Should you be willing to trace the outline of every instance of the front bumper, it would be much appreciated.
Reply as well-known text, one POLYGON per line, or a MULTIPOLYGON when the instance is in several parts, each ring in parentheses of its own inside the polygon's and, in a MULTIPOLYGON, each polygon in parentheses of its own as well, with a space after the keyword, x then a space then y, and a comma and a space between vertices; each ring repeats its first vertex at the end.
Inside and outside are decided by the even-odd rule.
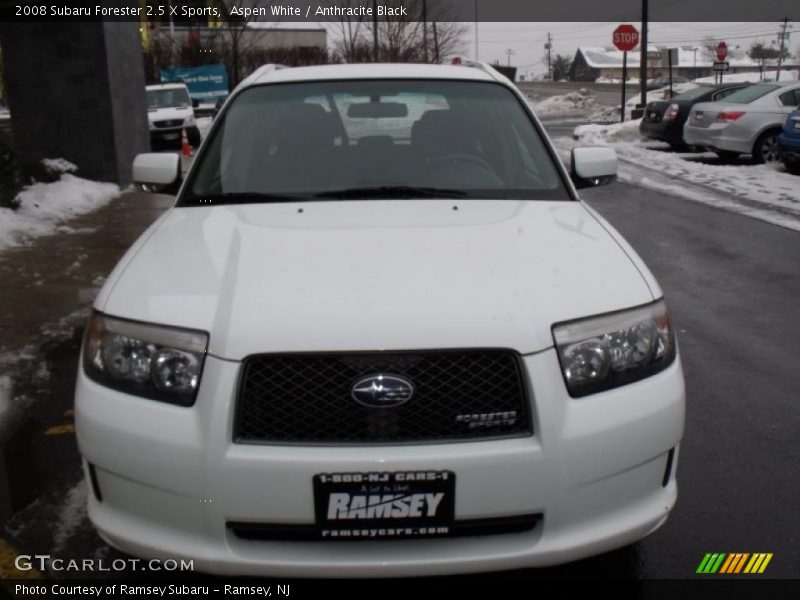
POLYGON ((639 129, 641 134, 651 139, 668 142, 674 144, 679 144, 683 142, 683 124, 672 121, 664 121, 656 122, 646 121, 642 119, 639 129))
POLYGON ((196 570, 225 574, 332 577, 435 575, 551 565, 575 560, 633 543, 661 525, 676 501, 677 489, 674 475, 684 420, 684 386, 679 359, 662 373, 630 385, 574 400, 567 395, 554 349, 523 357, 532 392, 533 437, 465 443, 355 447, 341 446, 247 445, 232 443, 233 420, 240 363, 208 357, 196 406, 187 409, 125 395, 98 385, 79 373, 76 400, 77 439, 85 462, 94 465, 102 502, 89 490, 88 514, 104 539, 125 552, 144 557, 193 559, 196 570), (539 524, 528 532, 474 537, 367 541, 256 541, 237 538, 227 526, 228 522, 314 524, 312 476, 320 472, 450 470, 456 473, 455 518, 460 520, 541 514, 539 524), (668 455, 673 448, 675 456, 665 481, 668 455))
POLYGON ((784 134, 778 135, 778 144, 780 155, 782 160, 787 160, 792 162, 796 162, 800 161, 800 137, 790 137, 784 134))
POLYGON ((692 126, 688 121, 684 127, 683 139, 686 144, 691 145, 704 146, 709 148, 747 154, 751 153, 754 142, 752 133, 748 130, 739 126, 735 123, 714 123, 705 128, 692 126))

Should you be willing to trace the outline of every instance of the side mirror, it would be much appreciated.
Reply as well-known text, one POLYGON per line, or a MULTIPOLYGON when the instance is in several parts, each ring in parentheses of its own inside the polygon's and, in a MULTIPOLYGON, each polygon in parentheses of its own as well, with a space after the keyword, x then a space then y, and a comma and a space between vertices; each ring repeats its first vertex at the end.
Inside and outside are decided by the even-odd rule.
POLYGON ((150 190, 162 193, 173 194, 177 192, 182 180, 180 157, 177 153, 146 153, 135 156, 132 167, 132 178, 134 183, 146 186, 150 190))
POLYGON ((570 176, 577 189, 608 184, 616 179, 618 161, 616 153, 611 147, 577 147, 572 150, 571 159, 570 176))

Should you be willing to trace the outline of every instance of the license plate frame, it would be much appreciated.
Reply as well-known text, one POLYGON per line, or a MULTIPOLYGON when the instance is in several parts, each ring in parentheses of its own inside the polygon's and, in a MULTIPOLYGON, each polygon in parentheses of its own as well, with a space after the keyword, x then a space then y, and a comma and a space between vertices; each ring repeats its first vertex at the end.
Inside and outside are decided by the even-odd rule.
POLYGON ((408 470, 410 471, 376 472, 320 473, 312 478, 316 531, 319 538, 326 540, 362 540, 442 537, 451 535, 455 512, 455 473, 447 470, 408 470))

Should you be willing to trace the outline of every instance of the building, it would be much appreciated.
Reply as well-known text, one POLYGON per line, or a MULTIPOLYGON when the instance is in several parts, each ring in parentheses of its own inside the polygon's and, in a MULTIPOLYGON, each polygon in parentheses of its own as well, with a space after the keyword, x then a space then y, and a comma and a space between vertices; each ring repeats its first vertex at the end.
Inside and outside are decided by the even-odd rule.
MULTIPOLYGON (((617 50, 613 47, 582 47, 577 50, 570 70, 569 79, 573 81, 619 81, 622 77, 623 52, 617 50)), ((713 50, 698 46, 679 46, 678 51, 678 59, 672 70, 673 75, 692 79, 713 75, 712 63, 716 60, 713 50)), ((740 48, 730 48, 727 60, 730 66, 728 73, 759 73, 762 67, 760 63, 748 57, 745 50, 740 48)), ((650 46, 648 52, 648 79, 668 74, 665 48, 650 46)), ((627 52, 628 80, 639 79, 640 51, 627 52)))

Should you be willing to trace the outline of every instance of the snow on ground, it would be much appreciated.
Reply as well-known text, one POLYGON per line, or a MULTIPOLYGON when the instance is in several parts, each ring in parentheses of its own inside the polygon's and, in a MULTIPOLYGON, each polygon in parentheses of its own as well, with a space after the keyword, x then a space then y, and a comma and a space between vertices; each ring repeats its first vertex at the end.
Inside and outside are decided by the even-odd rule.
POLYGON ((64 500, 59 510, 59 517, 56 531, 53 538, 52 549, 53 553, 59 553, 70 539, 82 526, 87 519, 86 504, 86 492, 85 481, 82 479, 66 493, 64 500))
MULTIPOLYGON (((58 180, 50 183, 35 183, 22 190, 17 197, 19 204, 18 209, 0 208, 0 250, 24 243, 32 238, 56 232, 63 221, 73 217, 93 211, 117 197, 121 192, 118 186, 108 183, 101 183, 83 179, 69 173, 62 172, 58 180)), ((71 163, 65 161, 50 163, 55 168, 67 168, 71 163)), ((59 161, 64 159, 52 159, 59 161)))
POLYGON ((593 124, 576 127, 572 139, 563 137, 553 140, 562 155, 566 157, 572 147, 598 145, 613 147, 620 160, 619 176, 621 180, 743 214, 800 232, 800 178, 783 171, 780 165, 708 164, 703 161, 718 161, 713 153, 691 154, 670 152, 666 144, 640 138, 637 120, 605 125, 593 124))
POLYGON ((553 96, 540 100, 534 98, 530 102, 535 114, 542 120, 561 118, 578 117, 584 116, 590 111, 598 108, 598 104, 596 98, 588 89, 583 88, 578 91, 571 92, 564 94, 553 96))
POLYGON ((196 119, 196 124, 203 140, 206 138, 209 131, 213 123, 213 117, 200 117, 196 119))

